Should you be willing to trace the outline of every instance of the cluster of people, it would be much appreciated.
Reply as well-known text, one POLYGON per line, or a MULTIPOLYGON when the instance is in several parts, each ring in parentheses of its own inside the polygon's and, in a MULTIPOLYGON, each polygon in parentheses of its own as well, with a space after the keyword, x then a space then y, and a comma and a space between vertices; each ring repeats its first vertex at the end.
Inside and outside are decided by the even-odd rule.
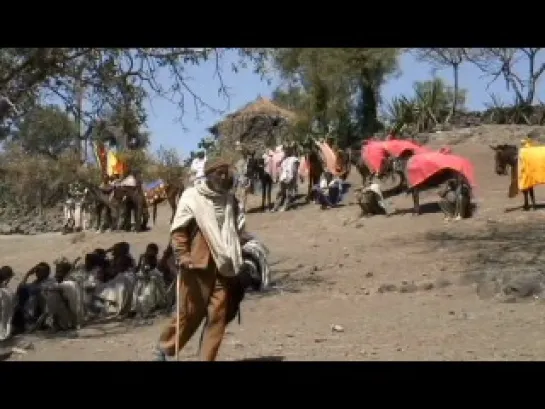
POLYGON ((0 288, 2 292, 2 328, 0 340, 15 334, 38 330, 58 331, 78 328, 84 323, 96 318, 110 315, 128 317, 137 315, 147 317, 160 310, 166 310, 173 305, 174 294, 173 283, 177 273, 170 259, 172 255, 172 248, 168 246, 159 260, 159 247, 154 243, 149 243, 137 263, 130 253, 130 245, 125 242, 120 242, 106 250, 99 248, 85 255, 82 263, 78 257, 73 263, 64 258, 54 261, 54 269, 47 262, 41 262, 32 267, 13 291, 7 286, 15 274, 10 266, 0 267, 0 288))
POLYGON ((340 157, 342 152, 335 148, 333 141, 329 138, 323 141, 312 141, 305 147, 294 143, 277 146, 274 150, 269 150, 259 157, 253 152, 241 147, 242 157, 235 165, 237 176, 235 183, 236 192, 243 209, 246 208, 247 195, 255 191, 254 182, 260 185, 262 196, 262 210, 281 211, 288 210, 293 204, 299 192, 299 183, 308 180, 307 202, 312 199, 324 209, 338 205, 346 191, 347 185, 344 181, 347 175, 348 164, 340 157), (277 184, 278 188, 274 204, 271 199, 272 186, 277 184))

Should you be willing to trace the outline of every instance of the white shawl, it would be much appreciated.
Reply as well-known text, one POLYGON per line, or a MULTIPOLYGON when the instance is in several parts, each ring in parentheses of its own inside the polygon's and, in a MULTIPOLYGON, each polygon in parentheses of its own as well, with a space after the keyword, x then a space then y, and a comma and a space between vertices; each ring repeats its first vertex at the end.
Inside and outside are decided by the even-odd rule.
POLYGON ((238 233, 244 223, 242 213, 238 221, 234 218, 234 198, 233 194, 227 194, 227 199, 224 211, 224 222, 220 231, 214 208, 214 202, 224 198, 224 194, 214 192, 203 181, 197 183, 192 187, 185 190, 179 200, 174 218, 171 227, 171 232, 181 227, 185 227, 194 218, 208 245, 213 259, 220 274, 227 277, 236 275, 242 263, 242 256, 238 233))
POLYGON ((17 302, 17 298, 15 292, 7 288, 0 287, 0 341, 4 341, 8 339, 11 335, 12 329, 12 320, 17 302))

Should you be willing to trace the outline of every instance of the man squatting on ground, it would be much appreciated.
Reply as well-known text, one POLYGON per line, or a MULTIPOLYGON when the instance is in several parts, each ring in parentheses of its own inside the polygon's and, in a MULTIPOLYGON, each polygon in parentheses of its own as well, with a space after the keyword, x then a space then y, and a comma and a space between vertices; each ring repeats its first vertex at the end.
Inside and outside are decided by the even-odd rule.
POLYGON ((342 199, 342 182, 339 178, 335 178, 331 172, 325 171, 320 178, 319 184, 314 186, 313 189, 317 201, 321 206, 322 210, 338 205, 342 199))
MULTIPOLYGON (((203 359, 209 361, 215 360, 227 325, 237 314, 239 305, 244 295, 244 289, 249 286, 249 278, 242 272, 237 275, 242 264, 241 241, 246 240, 244 214, 240 212, 238 203, 230 190, 233 185, 233 175, 227 163, 221 161, 214 163, 207 163, 204 172, 205 179, 184 191, 179 201, 171 229, 171 240, 176 260, 181 269, 179 333, 179 348, 182 349, 199 327, 205 317, 206 321, 203 335, 201 353, 203 359)), ((175 355, 176 333, 177 318, 173 317, 160 336, 157 360, 162 360, 175 355)))
POLYGON ((456 220, 460 220, 462 218, 469 217, 471 202, 471 189, 468 183, 464 179, 463 177, 459 176, 460 177, 448 179, 437 192, 441 199, 439 205, 444 214, 445 220, 449 220, 453 218, 456 220))

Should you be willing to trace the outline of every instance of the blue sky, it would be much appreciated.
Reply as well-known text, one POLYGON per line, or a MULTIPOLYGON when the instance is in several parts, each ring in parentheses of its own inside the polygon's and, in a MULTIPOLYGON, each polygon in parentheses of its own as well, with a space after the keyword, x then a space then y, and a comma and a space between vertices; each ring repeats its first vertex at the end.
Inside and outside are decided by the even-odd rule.
MULTIPOLYGON (((230 69, 231 63, 236 61, 236 52, 227 52, 224 58, 223 81, 229 88, 230 97, 228 101, 218 96, 219 79, 214 78, 214 61, 199 66, 191 67, 188 71, 192 88, 203 100, 217 109, 227 112, 232 112, 261 95, 268 97, 279 83, 279 79, 273 77, 270 86, 250 69, 241 70, 235 74, 230 69)), ((188 155, 190 151, 195 149, 200 139, 208 135, 206 128, 221 120, 223 115, 203 108, 198 119, 192 100, 187 97, 186 107, 183 119, 184 128, 175 120, 179 115, 178 107, 167 101, 160 99, 152 100, 148 107, 148 127, 152 135, 152 151, 161 146, 168 148, 174 148, 183 156, 188 155)), ((505 83, 500 78, 486 90, 489 78, 482 78, 481 70, 470 64, 466 64, 460 67, 459 86, 468 90, 466 105, 470 110, 482 110, 491 100, 489 93, 494 93, 507 103, 512 101, 514 95, 506 90, 505 83)), ((426 80, 432 78, 432 66, 418 62, 409 54, 404 54, 400 61, 401 75, 388 81, 383 88, 382 96, 385 101, 402 94, 411 94, 413 82, 426 80)), ((452 73, 449 69, 435 72, 435 76, 443 78, 447 83, 452 84, 452 73)), ((545 88, 540 84, 537 94, 537 98, 544 100, 545 88)))

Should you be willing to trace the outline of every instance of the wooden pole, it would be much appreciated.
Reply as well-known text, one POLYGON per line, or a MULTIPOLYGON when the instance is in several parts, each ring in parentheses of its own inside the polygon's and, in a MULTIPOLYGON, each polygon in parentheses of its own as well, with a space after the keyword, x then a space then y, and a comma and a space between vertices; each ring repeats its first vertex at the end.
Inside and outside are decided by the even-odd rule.
POLYGON ((75 79, 74 86, 74 97, 76 106, 75 107, 74 118, 76 123, 77 129, 74 146, 75 153, 81 156, 81 115, 82 101, 81 84, 81 80, 79 76, 75 79))
POLYGON ((179 361, 179 353, 180 333, 180 293, 181 281, 180 277, 181 273, 180 269, 179 269, 176 280, 176 328, 175 349, 175 353, 176 361, 179 361))

